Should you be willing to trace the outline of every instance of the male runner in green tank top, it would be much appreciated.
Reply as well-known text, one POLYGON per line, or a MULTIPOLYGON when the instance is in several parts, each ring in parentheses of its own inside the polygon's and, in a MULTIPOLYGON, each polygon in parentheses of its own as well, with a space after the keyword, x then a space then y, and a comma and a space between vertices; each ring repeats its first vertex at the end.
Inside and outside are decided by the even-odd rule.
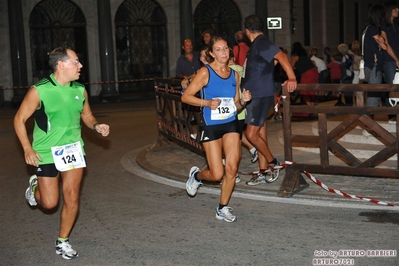
POLYGON ((69 237, 78 213, 80 188, 83 175, 83 170, 86 165, 83 139, 81 137, 81 128, 80 121, 103 136, 109 136, 109 126, 105 124, 99 124, 93 115, 88 100, 88 95, 83 85, 76 82, 80 75, 80 69, 83 67, 74 51, 67 48, 60 47, 55 49, 50 53, 49 62, 54 71, 49 77, 43 79, 31 87, 27 93, 14 119, 14 127, 23 149, 26 163, 36 168, 36 174, 30 177, 29 186, 25 194, 26 199, 31 206, 39 204, 45 209, 53 209, 58 205, 59 197, 59 182, 62 181, 63 204, 61 214, 60 230, 56 244, 56 254, 61 255, 65 259, 77 258, 78 254, 69 243, 69 237), (33 144, 29 141, 25 123, 34 114, 34 121, 33 144))

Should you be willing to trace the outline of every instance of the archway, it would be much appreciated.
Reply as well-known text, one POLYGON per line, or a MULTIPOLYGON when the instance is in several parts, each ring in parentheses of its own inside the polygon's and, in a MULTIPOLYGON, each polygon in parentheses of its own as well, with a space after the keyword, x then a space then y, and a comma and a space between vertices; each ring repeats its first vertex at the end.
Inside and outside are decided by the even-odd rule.
MULTIPOLYGON (((79 82, 84 83, 88 83, 89 77, 87 50, 86 24, 84 15, 78 6, 74 3, 68 0, 43 0, 35 6, 31 13, 29 20, 32 69, 33 83, 50 74, 52 71, 48 64, 48 55, 54 48, 62 46, 72 48, 77 54, 84 67, 82 68, 79 82)), ((86 86, 89 92, 89 86, 86 86)))
POLYGON ((115 16, 115 24, 116 28, 115 33, 117 60, 117 70, 118 80, 142 80, 128 83, 121 82, 118 87, 121 97, 144 97, 153 95, 153 81, 146 81, 145 79, 156 77, 169 76, 168 64, 167 41, 166 18, 165 14, 160 5, 154 1, 150 0, 125 0, 119 7, 115 16))

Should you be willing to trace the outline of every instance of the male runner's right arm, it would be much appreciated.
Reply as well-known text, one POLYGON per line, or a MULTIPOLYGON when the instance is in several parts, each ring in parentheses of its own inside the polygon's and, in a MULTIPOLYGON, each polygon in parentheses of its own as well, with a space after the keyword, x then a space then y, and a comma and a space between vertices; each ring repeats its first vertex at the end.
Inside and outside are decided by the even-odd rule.
POLYGON ((36 88, 31 87, 24 98, 14 118, 14 127, 15 131, 24 151, 24 155, 26 163, 38 167, 38 160, 41 161, 39 154, 35 151, 33 149, 29 139, 25 124, 26 122, 32 115, 38 107, 40 99, 36 88))

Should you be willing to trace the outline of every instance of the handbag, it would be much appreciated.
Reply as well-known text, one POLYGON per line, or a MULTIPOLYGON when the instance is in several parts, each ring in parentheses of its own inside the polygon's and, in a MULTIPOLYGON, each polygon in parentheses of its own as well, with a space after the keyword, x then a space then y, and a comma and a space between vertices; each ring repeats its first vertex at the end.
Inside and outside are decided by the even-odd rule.
MULTIPOLYGON (((389 101, 392 107, 394 107, 398 104, 399 100, 399 92, 389 92, 389 101)), ((392 84, 399 84, 399 69, 397 68, 396 67, 396 71, 392 84)))

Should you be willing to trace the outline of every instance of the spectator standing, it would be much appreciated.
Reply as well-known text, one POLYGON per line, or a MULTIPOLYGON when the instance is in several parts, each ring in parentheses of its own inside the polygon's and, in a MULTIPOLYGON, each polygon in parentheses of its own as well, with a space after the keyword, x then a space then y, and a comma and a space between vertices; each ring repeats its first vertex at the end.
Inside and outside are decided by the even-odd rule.
POLYGON ((326 64, 327 64, 331 62, 331 58, 332 54, 330 49, 331 48, 327 46, 325 47, 324 48, 324 52, 323 50, 326 60, 325 58, 326 64))
POLYGON ((286 55, 273 43, 263 33, 263 20, 257 15, 251 15, 245 18, 244 26, 246 35, 251 42, 250 49, 247 56, 242 84, 242 88, 249 90, 252 95, 252 99, 247 105, 246 124, 247 122, 246 132, 248 140, 252 143, 258 151, 259 173, 253 176, 247 185, 258 185, 262 183, 271 182, 275 181, 278 177, 278 172, 277 175, 265 171, 279 164, 278 160, 274 158, 268 146, 267 137, 267 114, 273 104, 274 98, 273 76, 275 60, 279 62, 288 76, 288 80, 282 84, 287 86, 288 92, 294 91, 297 86, 295 75, 286 55))
POLYGON ((235 185, 235 179, 241 155, 241 151, 240 130, 237 118, 237 110, 240 111, 251 98, 251 92, 244 90, 240 99, 240 82, 239 75, 232 69, 228 66, 230 49, 226 40, 222 37, 215 36, 210 40, 208 53, 213 59, 213 61, 199 70, 181 98, 183 102, 194 106, 198 106, 202 108, 203 123, 200 124, 201 137, 201 141, 204 148, 209 169, 201 171, 198 167, 193 166, 189 173, 189 178, 186 183, 186 190, 189 196, 195 196, 199 187, 202 183, 202 180, 213 181, 220 181, 223 177, 219 205, 216 209, 216 218, 228 222, 232 222, 236 221, 236 216, 232 214, 232 209, 228 205, 230 199, 235 185), (225 167, 223 167, 222 156, 223 152, 225 156, 225 167), (200 91, 200 99, 195 95, 200 91))
MULTIPOLYGON (((200 56, 199 58, 202 65, 207 65, 210 61, 210 60, 206 53, 208 48, 206 47, 204 47, 200 52, 200 56)), ((183 94, 185 90, 195 75, 197 73, 195 73, 185 78, 184 78, 181 82, 182 89, 181 94, 183 94)))
POLYGON ((327 83, 328 75, 329 77, 329 72, 327 68, 327 66, 324 60, 320 59, 317 55, 318 54, 318 50, 316 47, 312 47, 310 50, 310 59, 313 61, 317 68, 319 73, 319 76, 318 83, 327 83))
POLYGON ((350 48, 351 52, 352 50, 353 64, 352 63, 354 75, 353 77, 352 84, 358 84, 359 82, 360 64, 360 62, 362 58, 362 54, 360 45, 359 41, 355 40, 354 40, 351 45, 351 50, 350 48))
MULTIPOLYGON (((381 50, 386 50, 387 46, 385 38, 381 35, 382 31, 381 27, 381 23, 384 18, 384 7, 378 4, 370 7, 369 12, 368 22, 366 26, 364 40, 364 64, 365 80, 369 84, 382 84, 382 76, 384 61, 384 57, 381 50)), ((366 106, 379 106, 381 97, 382 96, 380 92, 368 92, 366 106)))
POLYGON ((233 48, 233 52, 235 60, 234 59, 235 64, 242 66, 244 65, 246 58, 248 50, 249 52, 249 48, 248 46, 245 42, 245 36, 243 32, 241 31, 239 31, 235 33, 235 38, 236 44, 233 48))
POLYGON ((14 128, 23 148, 26 163, 35 167, 37 173, 31 176, 25 195, 27 202, 32 206, 38 205, 47 210, 55 209, 58 204, 60 194, 62 194, 63 200, 59 233, 55 248, 56 254, 60 255, 65 259, 72 259, 78 257, 78 252, 72 248, 69 242, 69 236, 76 221, 79 210, 79 196, 84 169, 86 165, 84 145, 81 135, 81 118, 86 126, 106 137, 109 133, 109 126, 105 124, 100 124, 93 115, 88 100, 88 95, 83 85, 76 82, 80 75, 80 69, 83 67, 74 51, 66 48, 61 47, 53 50, 49 57, 49 63, 53 70, 53 74, 37 83, 30 88, 22 102, 14 118, 14 128), (33 114, 35 121, 32 144, 30 143, 25 124, 33 114), (60 180, 62 193, 60 193, 60 180))
MULTIPOLYGON (((359 84, 360 64, 360 62, 362 58, 362 53, 359 41, 356 40, 352 42, 351 47, 352 54, 353 60, 353 73, 354 73, 353 77, 352 84, 359 84)), ((357 105, 361 103, 362 105, 364 100, 363 93, 359 91, 355 91, 354 93, 355 103, 357 105)))
MULTIPOLYGON (((353 57, 352 59, 353 52, 350 51, 348 45, 343 43, 342 43, 338 45, 338 50, 341 54, 342 55, 341 68, 342 73, 341 74, 341 83, 346 84, 352 84, 353 78, 354 78, 353 65, 353 57)), ((345 101, 345 105, 348 106, 353 106, 353 92, 349 91, 344 91, 343 93, 345 101)))
MULTIPOLYGON (((291 66, 296 69, 296 70, 301 77, 301 84, 314 84, 318 83, 319 73, 315 65, 309 57, 307 52, 303 46, 299 42, 295 42, 292 47, 291 54, 291 66)), ((308 106, 313 106, 316 99, 316 95, 315 91, 301 91, 300 93, 303 98, 305 102, 308 106)))
POLYGON ((191 75, 195 73, 201 66, 201 63, 199 59, 199 53, 194 51, 193 52, 193 48, 192 41, 189 39, 185 39, 183 42, 182 49, 184 50, 184 54, 179 57, 177 61, 176 68, 176 77, 182 79, 187 78, 191 75))
MULTIPOLYGON (((387 1, 384 3, 385 15, 385 19, 382 25, 383 36, 385 35, 386 41, 388 45, 387 51, 383 51, 384 59, 384 76, 386 84, 392 84, 396 71, 399 66, 398 56, 399 54, 399 28, 398 15, 399 11, 398 4, 394 1, 387 1)), ((385 97, 385 105, 390 107, 389 101, 389 97, 388 93, 385 97)), ((388 121, 391 123, 395 123, 394 116, 389 116, 390 120, 388 121)))
POLYGON ((214 35, 215 33, 213 29, 208 29, 204 31, 201 35, 203 39, 203 41, 205 45, 205 46, 209 46, 208 45, 211 39, 214 35))

